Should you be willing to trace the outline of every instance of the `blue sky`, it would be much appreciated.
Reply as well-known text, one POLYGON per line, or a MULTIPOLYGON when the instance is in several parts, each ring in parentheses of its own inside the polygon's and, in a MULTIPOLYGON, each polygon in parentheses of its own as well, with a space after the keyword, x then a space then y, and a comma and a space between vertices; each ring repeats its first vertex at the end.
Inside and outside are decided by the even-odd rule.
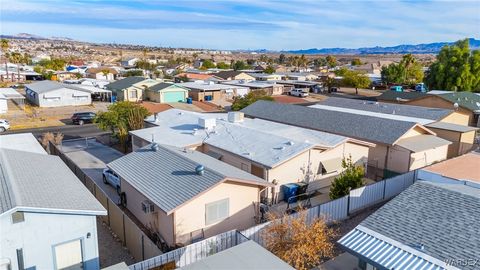
POLYGON ((480 0, 454 1, 411 1, 389 0, 368 1, 356 0, 345 1, 309 0, 177 0, 173 1, 135 0, 116 1, 96 0, 0 0, 0 33, 5 34, 14 34, 23 32, 45 36, 63 36, 85 41, 142 44, 158 46, 229 49, 270 49, 277 50, 311 48, 340 47, 351 48, 373 46, 386 46, 447 41, 453 41, 467 37, 479 38, 480 28, 480 0))

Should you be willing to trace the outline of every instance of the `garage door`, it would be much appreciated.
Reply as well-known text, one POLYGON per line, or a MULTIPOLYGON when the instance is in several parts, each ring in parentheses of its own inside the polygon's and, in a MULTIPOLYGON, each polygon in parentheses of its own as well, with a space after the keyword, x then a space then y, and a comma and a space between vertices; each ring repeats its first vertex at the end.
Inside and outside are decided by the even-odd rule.
POLYGON ((165 103, 178 102, 184 102, 185 100, 184 92, 182 91, 178 91, 174 92, 165 92, 164 95, 164 101, 165 103))
POLYGON ((65 269, 72 270, 83 269, 82 249, 81 240, 76 240, 74 241, 55 246, 55 253, 56 269, 65 269))

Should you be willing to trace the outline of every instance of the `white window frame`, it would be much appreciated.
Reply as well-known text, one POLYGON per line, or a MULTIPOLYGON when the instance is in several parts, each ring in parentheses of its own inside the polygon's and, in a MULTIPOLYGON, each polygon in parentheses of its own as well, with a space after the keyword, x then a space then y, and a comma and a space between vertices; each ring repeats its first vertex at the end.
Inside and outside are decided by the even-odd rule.
POLYGON ((230 216, 230 205, 229 198, 225 198, 220 200, 205 204, 205 223, 206 225, 210 225, 226 219, 230 216), (209 213, 212 211, 216 212, 215 214, 215 218, 209 220, 209 213), (219 211, 223 210, 219 206, 225 205, 226 203, 226 213, 222 213, 219 211))

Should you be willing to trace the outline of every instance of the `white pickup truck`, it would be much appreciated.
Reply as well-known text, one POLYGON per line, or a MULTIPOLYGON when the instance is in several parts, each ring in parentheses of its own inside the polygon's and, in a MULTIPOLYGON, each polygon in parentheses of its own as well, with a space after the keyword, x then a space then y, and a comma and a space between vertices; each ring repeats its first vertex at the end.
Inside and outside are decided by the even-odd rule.
POLYGON ((10 125, 8 121, 5 119, 0 119, 0 133, 4 132, 9 129, 10 129, 10 125))
POLYGON ((308 95, 308 91, 304 89, 292 89, 291 91, 290 89, 289 95, 293 96, 302 97, 307 97, 308 95))

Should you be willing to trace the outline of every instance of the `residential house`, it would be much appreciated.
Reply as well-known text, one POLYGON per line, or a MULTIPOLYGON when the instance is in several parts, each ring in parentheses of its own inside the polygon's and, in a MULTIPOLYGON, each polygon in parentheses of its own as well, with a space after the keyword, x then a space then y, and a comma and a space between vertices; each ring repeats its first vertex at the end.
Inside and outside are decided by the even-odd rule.
POLYGON ((386 103, 344 98, 331 97, 319 103, 324 109, 328 109, 361 114, 366 114, 378 117, 388 118, 389 119, 393 117, 397 120, 416 122, 423 125, 435 133, 439 137, 452 142, 448 150, 448 158, 464 154, 469 151, 473 147, 475 140, 475 134, 478 128, 468 127, 469 120, 468 116, 462 113, 457 110, 433 108, 391 103, 386 103))
POLYGON ((67 71, 56 71, 52 76, 52 80, 58 81, 62 82, 66 80, 72 80, 77 79, 77 75, 78 73, 71 72, 67 71))
POLYGON ((115 69, 111 67, 97 67, 95 68, 89 68, 87 69, 85 74, 87 78, 100 79, 111 81, 115 80, 116 76, 118 75, 118 71, 115 69))
POLYGON ((279 95, 283 94, 286 90, 284 86, 285 85, 278 84, 272 81, 268 82, 260 81, 253 81, 235 80, 232 80, 228 81, 223 81, 219 82, 219 83, 227 85, 233 85, 243 87, 247 87, 252 91, 265 91, 267 95, 279 95))
POLYGON ((393 174, 404 173, 443 160, 447 158, 448 146, 451 142, 435 136, 435 133, 420 124, 416 120, 408 121, 402 121, 395 118, 399 117, 394 115, 389 118, 375 116, 369 113, 361 114, 344 109, 334 110, 330 107, 321 105, 315 105, 308 107, 264 101, 258 101, 242 110, 247 116, 320 131, 336 134, 372 143, 368 156, 368 171, 373 179, 391 176, 393 174))
POLYGON ((229 269, 233 268, 238 269, 263 270, 267 269, 286 270, 294 270, 294 268, 252 240, 250 240, 195 262, 186 266, 179 268, 182 270, 229 269))
POLYGON ((174 76, 174 80, 176 83, 190 81, 202 80, 205 81, 218 81, 221 79, 217 77, 216 74, 207 74, 199 73, 183 72, 185 73, 181 73, 174 76))
POLYGON ((313 81, 318 79, 318 76, 312 73, 308 73, 290 72, 279 72, 275 74, 277 74, 281 75, 283 80, 305 81, 313 81))
POLYGON ((130 76, 132 77, 127 77, 116 81, 109 84, 105 86, 108 90, 112 91, 113 97, 113 101, 128 101, 137 102, 143 100, 144 96, 144 92, 147 88, 159 83, 159 81, 143 78, 145 77, 134 76, 130 76))
POLYGON ((139 60, 139 59, 135 57, 131 57, 121 61, 121 66, 126 67, 134 67, 139 60))
POLYGON ((173 247, 180 244, 184 244, 234 229, 245 229, 255 224, 255 218, 258 214, 257 206, 260 200, 260 191, 273 184, 197 151, 162 145, 154 143, 139 149, 106 165, 120 177, 122 191, 125 195, 127 208, 144 225, 160 235, 169 246, 173 247))
POLYGON ((260 81, 275 81, 282 80, 282 75, 273 73, 275 74, 257 73, 250 73, 247 75, 249 75, 255 78, 255 80, 260 81))
POLYGON ((286 125, 264 120, 243 118, 242 113, 197 113, 175 109, 171 109, 152 116, 146 119, 147 128, 129 132, 132 136, 132 149, 136 150, 154 142, 161 144, 199 151, 277 185, 273 188, 269 189, 268 193, 262 194, 263 198, 274 204, 284 198, 281 192, 282 185, 290 183, 305 182, 309 183, 308 192, 329 187, 333 178, 342 171, 341 163, 343 158, 351 156, 353 161, 363 167, 368 159, 368 151, 371 144, 341 136, 313 130, 286 125))
POLYGON ((189 95, 193 100, 197 101, 214 100, 212 101, 228 99, 230 100, 237 96, 242 96, 246 95, 249 91, 249 87, 243 87, 231 85, 227 85, 215 83, 212 81, 206 82, 200 81, 195 82, 178 83, 177 86, 185 87, 189 89, 189 95))
POLYGON ((220 78, 223 80, 229 80, 227 81, 234 80, 239 80, 252 81, 256 78, 244 72, 231 70, 228 71, 221 71, 213 74, 215 75, 215 76, 220 78))
POLYGON ((92 103, 91 92, 84 89, 70 84, 64 84, 53 81, 41 81, 25 85, 26 99, 31 103, 41 107, 49 107, 72 106, 88 105, 92 103))
POLYGON ((443 269, 462 269, 469 270, 480 269, 475 259, 480 257, 480 249, 478 245, 480 241, 477 224, 480 213, 480 188, 460 183, 441 183, 433 181, 418 181, 371 215, 338 241, 342 249, 359 259, 359 269, 443 269))
POLYGON ((321 91, 322 85, 324 85, 320 82, 309 81, 293 80, 283 80, 279 81, 275 81, 275 83, 279 84, 284 85, 285 89, 284 91, 289 91, 294 88, 305 89, 309 92, 313 92, 317 93, 317 92, 321 91))
POLYGON ((435 90, 427 93, 415 92, 403 92, 387 91, 377 97, 377 100, 385 102, 400 103, 404 103, 410 105, 455 110, 459 113, 468 117, 470 126, 480 127, 479 117, 480 113, 480 96, 475 93, 467 92, 447 92, 435 90))
POLYGON ((189 94, 189 89, 178 84, 162 82, 163 83, 158 83, 151 86, 145 91, 145 99, 151 101, 162 103, 185 102, 189 94))
POLYGON ((103 207, 86 188, 58 156, 48 155, 31 133, 4 135, 0 136, 0 187, 0 269, 100 269, 97 230, 97 216, 108 214, 103 207))

